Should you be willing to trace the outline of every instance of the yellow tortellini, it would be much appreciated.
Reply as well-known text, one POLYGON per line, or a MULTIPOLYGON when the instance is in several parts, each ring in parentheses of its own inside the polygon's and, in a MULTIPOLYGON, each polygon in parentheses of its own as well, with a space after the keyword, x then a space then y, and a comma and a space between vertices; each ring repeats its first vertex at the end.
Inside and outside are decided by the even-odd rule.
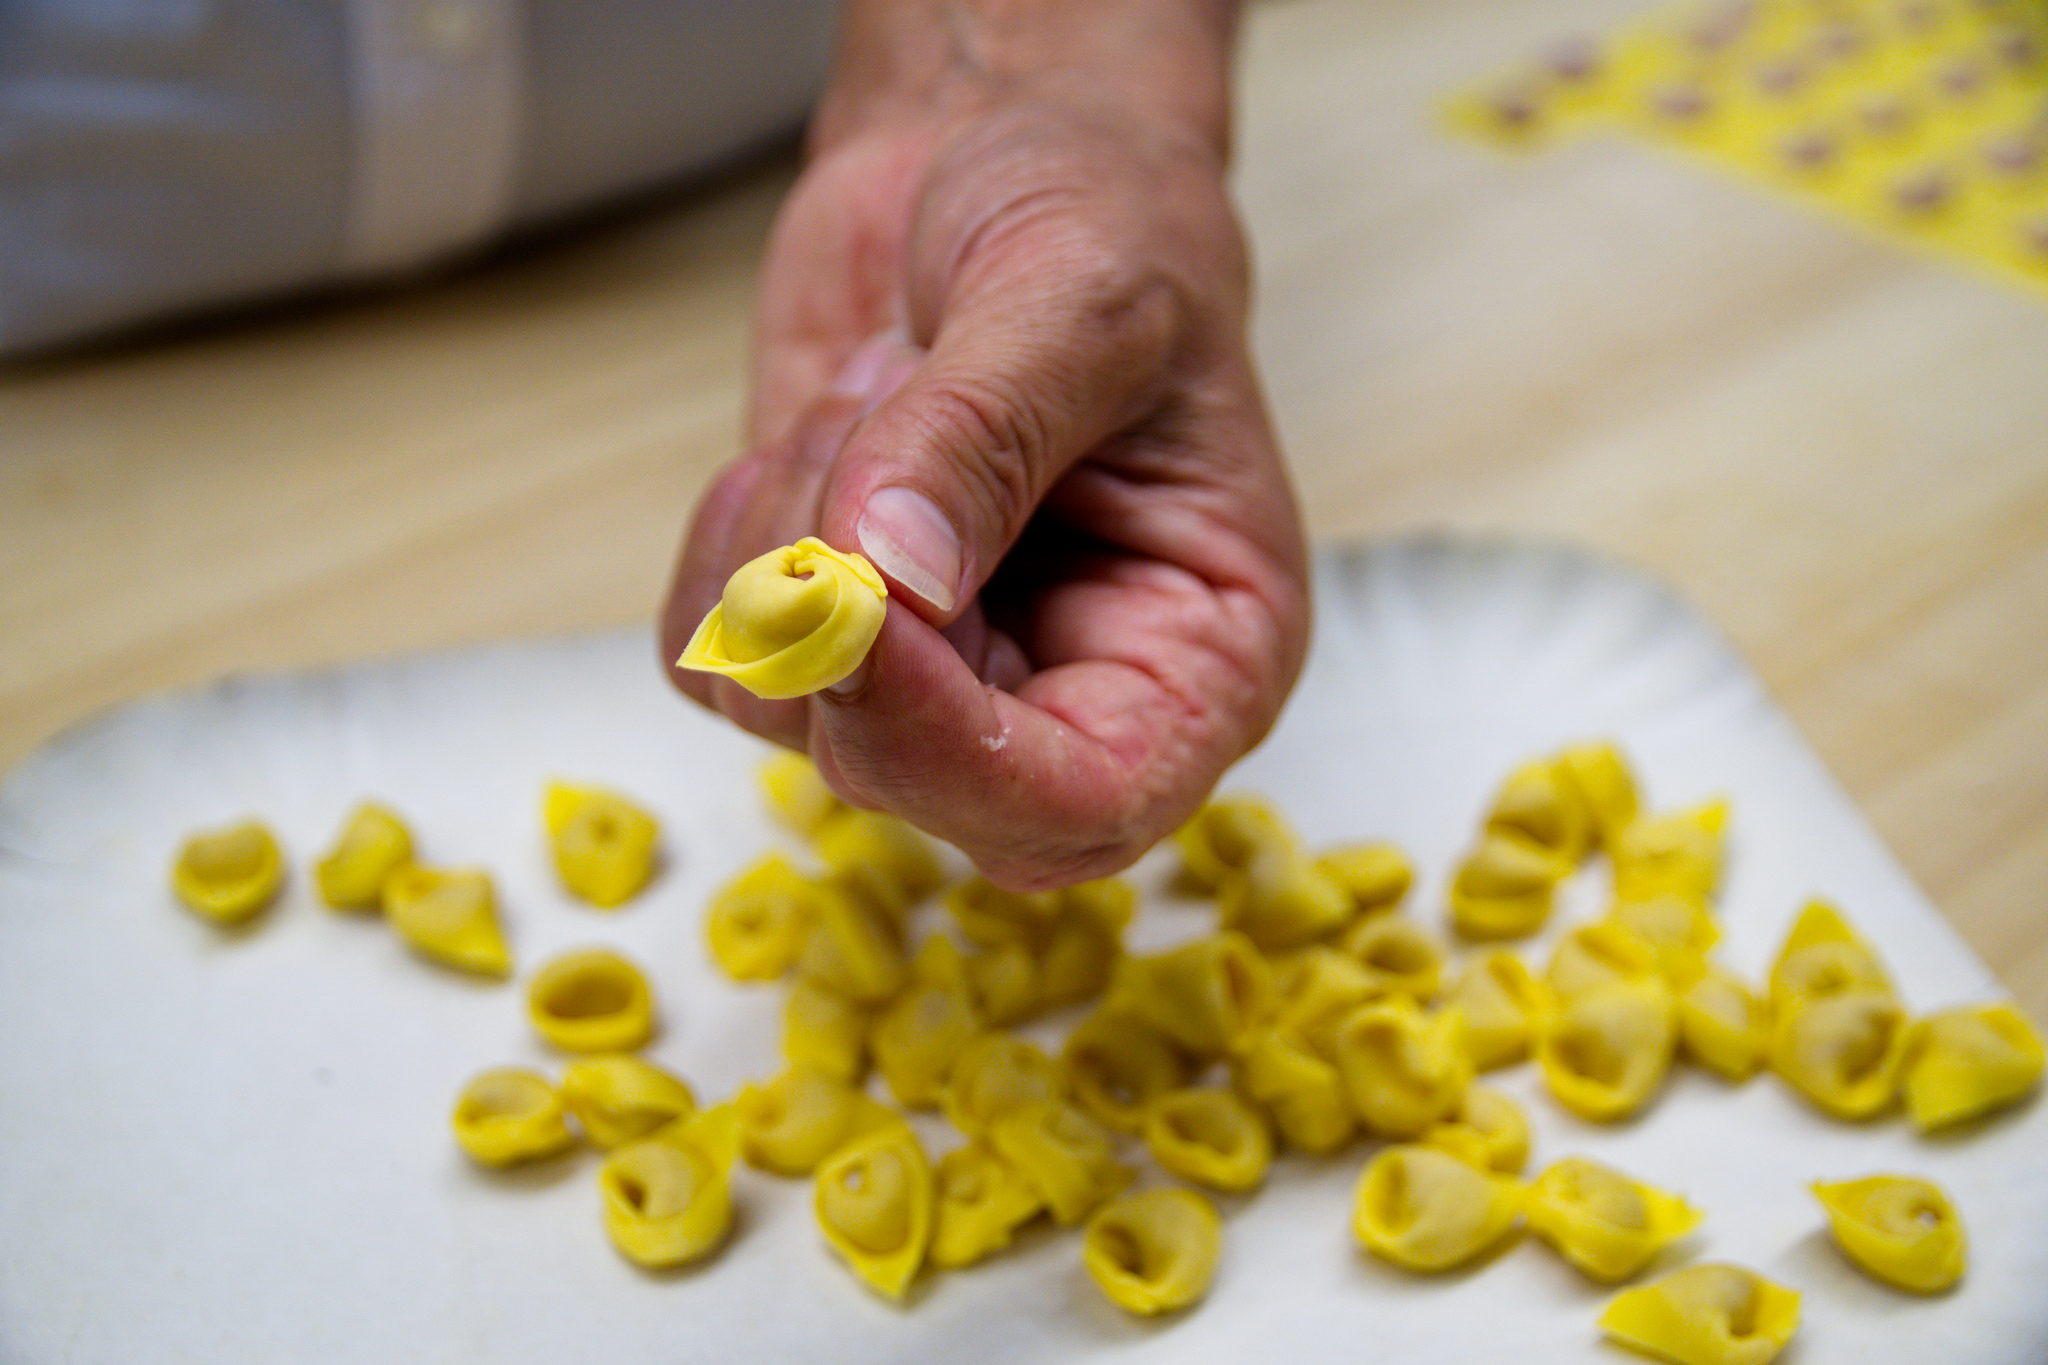
POLYGON ((713 893, 706 912, 705 933, 714 961, 733 980, 772 980, 781 977, 796 961, 812 923, 818 886, 779 854, 768 854, 713 893))
POLYGON ((888 595, 885 581, 864 556, 836 551, 815 537, 804 537, 794 545, 780 548, 745 563, 728 579, 721 600, 700 623, 677 663, 682 668, 723 675, 763 699, 787 699, 808 695, 845 679, 861 664, 883 627, 888 595))
POLYGON ((1457 1108, 1444 1120, 1426 1129, 1419 1140, 1424 1145, 1442 1150, 1483 1169, 1505 1175, 1518 1175, 1527 1163, 1531 1137, 1527 1120, 1518 1104, 1503 1092, 1489 1086, 1475 1084, 1468 1087, 1457 1108))
POLYGON ((1044 1209, 1044 1200, 1022 1174, 985 1145, 972 1142, 948 1153, 939 1160, 936 1175, 936 1207, 928 1259, 943 1270, 971 1265, 1008 1246, 1016 1229, 1044 1209))
POLYGON ((1825 901, 1814 900, 1804 906, 1774 964, 1769 977, 1769 994, 1773 1012, 1781 1017, 1814 1000, 1856 989, 1891 994, 1892 986, 1875 951, 1864 943, 1837 911, 1825 901))
POLYGON ((1709 1263, 1685 1267, 1648 1285, 1623 1291, 1611 1301, 1598 1320, 1601 1328, 1619 1343, 1679 1365, 1768 1365, 1792 1338, 1799 1324, 1799 1294, 1734 1265, 1709 1263))
POLYGON ((1190 1063, 1167 1035, 1133 1013, 1105 1007, 1075 1026, 1062 1049, 1061 1061, 1075 1099, 1099 1120, 1120 1131, 1135 1133, 1141 1129, 1146 1109, 1155 1097, 1185 1084, 1191 1073, 1190 1063))
POLYGON ((658 824, 647 812, 621 794, 602 788, 556 782, 549 783, 544 800, 544 819, 550 833, 557 872, 564 886, 572 893, 598 907, 613 908, 632 898, 650 882, 657 864, 658 824))
POLYGON ((1484 823, 1487 831, 1509 834, 1550 855, 1567 870, 1585 857, 1595 838, 1593 815, 1577 785, 1568 778, 1559 760, 1545 759, 1523 764, 1512 772, 1496 794, 1484 823))
POLYGON ((1494 950, 1473 961, 1446 999, 1447 1007, 1457 1009, 1464 1018, 1466 1047, 1477 1070, 1486 1071, 1514 1064, 1528 1056, 1531 1039, 1548 1007, 1548 989, 1535 980, 1521 959, 1504 950, 1494 950))
POLYGON ((1154 1158, 1169 1174, 1228 1193, 1246 1193, 1262 1184, 1273 1155, 1272 1140, 1263 1118, 1234 1093, 1222 1088, 1189 1088, 1169 1092, 1153 1101, 1147 1112, 1143 1135, 1154 1158))
POLYGON ((807 1175, 842 1145, 881 1126, 901 1122, 900 1117, 839 1078, 802 1064, 792 1064, 768 1083, 744 1085, 731 1103, 738 1126, 740 1150, 751 1165, 784 1176, 807 1175))
POLYGON ((1066 1077, 1058 1065, 1036 1046, 1021 1038, 998 1032, 987 1032, 970 1042, 955 1059, 942 1096, 942 1108, 953 1125, 971 1137, 985 1133, 994 1119, 1028 1104, 1066 1096, 1066 1077))
POLYGON ((1115 879, 1104 879, 1075 886, 1060 893, 1060 910, 1038 959, 1039 1005, 1049 1009, 1090 1000, 1106 989, 1123 954, 1122 934, 1136 906, 1136 891, 1128 883, 1115 879))
POLYGON ((1550 915, 1557 886, 1572 869, 1560 855, 1537 844, 1517 830, 1489 829, 1458 867, 1448 896, 1454 927, 1466 937, 1476 939, 1522 938, 1538 932, 1550 915))
POLYGON ((735 1125, 729 1107, 719 1106, 676 1121, 654 1135, 629 1142, 612 1152, 599 1171, 606 1229, 618 1251, 636 1263, 655 1269, 697 1261, 716 1249, 731 1226, 733 1214, 728 1174, 736 1151, 735 1125))
POLYGON ((1157 955, 1122 959, 1111 993, 1111 1003, 1147 1022, 1187 1052, 1201 1059, 1226 1055, 1262 1021, 1273 1005, 1272 969, 1249 940, 1237 932, 1223 931, 1157 955))
POLYGON ((1297 840, 1281 815, 1262 798, 1242 793, 1216 799, 1201 809, 1173 837, 1182 857, 1182 879, 1195 890, 1212 894, 1219 890, 1227 878, 1246 867, 1260 847, 1291 847, 1297 840))
POLYGON ((894 997, 906 982, 907 966, 898 926, 887 914, 838 886, 820 884, 814 903, 814 916, 797 961, 800 975, 860 1005, 878 1005, 894 997))
POLYGON ((192 834, 182 843, 172 867, 172 887, 186 906, 205 918, 222 925, 239 924, 252 918, 273 900, 284 880, 284 866, 277 840, 265 826, 253 820, 231 826, 192 834))
POLYGON ((1616 899, 1638 901, 1669 893, 1709 898, 1718 883, 1722 857, 1722 835, 1729 807, 1724 799, 1661 815, 1640 817, 1616 833, 1608 845, 1616 899))
POLYGON ((965 968, 977 1004, 985 1021, 992 1026, 1006 1027, 1026 1021, 1039 1011, 1042 1000, 1039 962, 1023 943, 1011 942, 996 948, 973 952, 965 959, 965 968))
POLYGON ((1370 1251, 1403 1268, 1426 1273, 1446 1271, 1473 1260, 1501 1242, 1520 1217, 1520 1192, 1514 1180, 1487 1172, 1445 1152, 1421 1145, 1393 1145, 1382 1150, 1364 1169, 1356 1191, 1353 1226, 1358 1238, 1370 1251))
POLYGON ((1612 984, 1649 982, 1663 979, 1653 950, 1623 925, 1610 919, 1577 926, 1558 941, 1546 973, 1546 986, 1557 1001, 1569 1001, 1592 990, 1612 984))
POLYGON ((409 829, 394 811, 378 803, 365 801, 359 804, 351 813, 334 846, 316 865, 315 879, 322 898, 331 907, 349 909, 378 909, 384 885, 391 874, 412 860, 413 846, 409 829))
POLYGON ((408 864, 394 871, 385 881, 382 896, 385 918, 413 949, 429 959, 475 974, 502 977, 511 974, 512 961, 497 920, 494 889, 488 873, 480 869, 437 869, 408 864))
POLYGON ((571 1146, 575 1140, 566 1123, 563 1096, 542 1074, 523 1068, 500 1068, 484 1072, 470 1081, 460 1094, 450 1121, 459 1143, 473 1160, 488 1167, 502 1167, 555 1155, 571 1146))
POLYGON ((1200 1300, 1208 1291, 1221 1257, 1222 1222, 1212 1204, 1197 1192, 1173 1188, 1158 1188, 1125 1195, 1102 1207, 1089 1222, 1082 1245, 1085 1265, 1105 1294, 1117 1305, 1140 1315, 1156 1315, 1184 1308, 1200 1300))
POLYGON ((1906 1010, 1889 992, 1857 988, 1813 999, 1795 1006, 1773 1019, 1768 1059, 1773 1069, 1822 1110, 1837 1118, 1854 1121, 1872 1118, 1888 1110, 1896 1097, 1901 1066, 1912 1031, 1906 1010))
POLYGON ((812 761, 805 754, 779 748, 756 771, 770 813, 790 831, 806 839, 814 838, 831 818, 848 809, 830 789, 812 761))
POLYGON ((1573 745, 1560 752, 1556 761, 1561 777, 1576 791, 1589 816, 1597 845, 1607 846, 1638 817, 1638 800, 1635 782, 1625 759, 1613 743, 1603 741, 1573 745))
POLYGON ((814 850, 829 872, 867 902, 900 922, 913 906, 936 890, 944 879, 944 870, 928 838, 901 819, 881 812, 849 809, 828 822, 815 839, 814 850))
POLYGON ((1937 1293, 1954 1285, 1965 1272, 1968 1243, 1958 1215, 1942 1190, 1931 1182, 1914 1177, 1879 1175, 1836 1183, 1817 1182, 1810 1187, 1827 1212, 1835 1241, 1852 1262, 1883 1282, 1917 1293, 1937 1293))
POLYGON ((1674 985, 1689 979, 1698 971, 1699 964, 1718 942, 1721 933, 1705 900, 1691 895, 1666 894, 1644 900, 1616 902, 1609 910, 1607 921, 1627 931, 1651 951, 1659 971, 1674 985))
POLYGON ((863 1006, 818 983, 798 979, 792 983, 784 999, 782 1047, 784 1059, 793 1065, 812 1067, 844 1082, 856 1083, 866 1074, 869 1013, 863 1006))
POLYGON ((1332 1064, 1287 1030, 1268 1028, 1254 1034, 1236 1065, 1236 1082, 1245 1095, 1264 1109, 1285 1141, 1298 1150, 1319 1155, 1335 1152, 1351 1140, 1358 1125, 1340 1074, 1332 1064))
POLYGON ((1324 945, 1316 945, 1274 964, 1274 985, 1277 999, 1270 1020, 1272 1025, 1306 1039, 1316 1037, 1325 1027, 1357 1006, 1392 994, 1386 983, 1351 955, 1324 945))
POLYGON ((1133 1173, 1118 1160, 1111 1133, 1086 1112, 1063 1100, 1041 1100, 1004 1113, 989 1125, 988 1144, 1023 1175, 1043 1197, 1056 1223, 1071 1227, 1128 1183, 1133 1173))
POLYGON ((1720 966, 1708 962, 1691 982, 1684 986, 1678 998, 1679 1026, 1682 1049, 1688 1057, 1731 1081, 1740 1082, 1755 1074, 1764 1061, 1770 1035, 1768 1007, 1744 983, 1720 966))
POLYGON ((580 1058, 565 1069, 562 1084, 562 1098, 593 1144, 607 1150, 654 1132, 696 1111, 695 1097, 685 1082, 647 1061, 629 1054, 611 1054, 580 1058))
POLYGON ((1680 1197, 1632 1179, 1604 1165, 1582 1157, 1570 1157, 1549 1166, 1525 1192, 1525 1210, 1530 1229, 1586 1274, 1602 1282, 1617 1282, 1641 1271, 1664 1247, 1693 1230, 1701 1220, 1700 1212, 1680 1197))
POLYGON ((2008 1105, 2028 1095, 2040 1081, 2044 1058, 2042 1041, 2025 1016, 2009 1002, 1944 1010, 1924 1018, 1916 1027, 1903 1063, 1902 1084, 1907 1111, 1915 1125, 1925 1132, 1958 1123, 2008 1105))
POLYGON ((944 936, 929 937, 912 964, 910 985, 876 1015, 868 1045, 873 1061, 898 1103, 906 1107, 935 1106, 955 1059, 983 1028, 957 948, 944 936))
POLYGON ((1416 1137, 1456 1109, 1474 1075, 1463 1037, 1463 1017, 1453 1010, 1426 1017, 1411 1001, 1399 997, 1358 1007, 1327 1031, 1321 1044, 1342 1077, 1355 1114, 1369 1133, 1399 1139, 1416 1137))
POLYGON ((1394 909, 1406 895, 1413 881, 1413 870, 1409 860, 1400 848, 1390 843, 1365 843, 1328 848, 1314 858, 1314 867, 1337 884, 1351 900, 1353 915, 1371 915, 1394 909))
POLYGON ((645 1044, 653 1034, 656 1019, 652 995, 644 976, 630 961, 609 949, 595 948, 564 952, 540 968, 528 984, 528 1017, 541 1036, 565 1051, 585 1053, 630 1052, 645 1044))
POLYGON ((1020 945, 1034 956, 1044 948, 1062 907, 1059 892, 1017 893, 1000 888, 977 876, 949 888, 944 903, 969 942, 990 949, 1020 945))
POLYGON ((1381 915, 1366 919, 1344 934, 1341 947, 1364 965, 1377 987, 1407 995, 1420 1004, 1428 1004, 1441 991, 1446 957, 1444 946, 1433 933, 1404 915, 1381 915))
POLYGON ((864 1282, 891 1299, 902 1298, 927 1255, 934 1221, 935 1185, 929 1163, 915 1133, 900 1121, 875 1130, 841 1147, 816 1170, 813 1208, 827 1240, 864 1282))
POLYGON ((1539 1030, 1535 1052, 1547 1086, 1561 1104, 1592 1121, 1613 1121, 1637 1112, 1655 1096, 1673 1061, 1677 1035, 1676 1009, 1669 990, 1659 977, 1643 981, 1621 981, 1598 987, 1560 1005, 1539 1030))
POLYGON ((1244 933, 1258 948, 1271 952, 1300 946, 1335 933, 1353 918, 1356 905, 1344 887, 1290 844, 1273 843, 1258 848, 1242 868, 1228 875, 1218 890, 1219 924, 1224 928, 1244 933))

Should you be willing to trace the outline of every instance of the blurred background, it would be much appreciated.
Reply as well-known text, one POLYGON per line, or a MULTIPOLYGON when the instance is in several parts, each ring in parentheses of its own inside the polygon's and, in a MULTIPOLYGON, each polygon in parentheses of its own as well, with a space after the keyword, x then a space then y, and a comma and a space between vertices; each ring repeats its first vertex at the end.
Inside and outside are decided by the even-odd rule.
MULTIPOLYGON (((1575 30, 1599 31, 1639 10, 1634 0, 1280 0, 1251 7, 1242 51, 1237 193, 1256 248, 1258 357, 1314 535, 1325 542, 1422 526, 1567 538, 1669 579, 1735 640, 1912 874, 2037 1015, 2048 1009, 2048 316, 2038 302, 1862 238, 1643 147, 1596 139, 1517 159, 1450 141, 1430 121, 1442 93, 1575 30)), ((651 621, 689 508, 714 469, 735 454, 756 262, 772 215, 797 166, 789 140, 764 155, 429 279, 0 364, 0 771, 93 711, 140 694, 220 676, 651 621)))

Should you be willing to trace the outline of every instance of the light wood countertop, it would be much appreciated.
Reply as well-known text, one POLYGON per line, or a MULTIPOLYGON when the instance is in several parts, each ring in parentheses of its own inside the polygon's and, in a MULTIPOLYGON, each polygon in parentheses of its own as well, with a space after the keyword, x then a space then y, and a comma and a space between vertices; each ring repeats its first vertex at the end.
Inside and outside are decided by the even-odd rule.
MULTIPOLYGON (((1315 532, 1323 538, 1432 525, 1563 536, 1641 565, 1673 581, 1736 641, 1922 886, 2039 1017, 2048 1016, 2048 309, 1877 245, 1636 146, 1594 143, 1511 161, 1447 141, 1428 126, 1428 103, 1447 86, 1532 49, 1574 21, 1595 27, 1632 11, 1632 0, 1574 0, 1570 10, 1509 0, 1288 0, 1254 11, 1245 48, 1239 194, 1257 244, 1263 372, 1315 532)), ((420 286, 0 372, 0 768, 95 709, 144 692, 221 675, 650 619, 693 496, 735 445, 755 255, 791 168, 784 163, 420 286)))

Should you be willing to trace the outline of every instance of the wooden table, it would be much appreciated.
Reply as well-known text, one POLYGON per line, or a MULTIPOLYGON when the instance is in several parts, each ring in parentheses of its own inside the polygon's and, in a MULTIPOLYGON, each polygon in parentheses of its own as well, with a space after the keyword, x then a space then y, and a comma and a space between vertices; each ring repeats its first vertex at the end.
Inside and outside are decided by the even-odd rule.
MULTIPOLYGON (((1315 531, 1326 538, 1432 524, 1571 537, 1672 579, 1736 640, 1915 876, 2037 1016, 2048 1016, 2048 309, 1879 246, 1633 146, 1591 144, 1509 161, 1444 140, 1428 126, 1428 102, 1445 87, 1533 49, 1573 21, 1595 27, 1631 11, 1635 0, 1573 0, 1572 10, 1511 0, 1290 0, 1257 9, 1246 40, 1239 190, 1257 244, 1263 369, 1315 531)), ((711 470, 734 451, 755 256, 792 166, 779 164, 433 283, 0 373, 0 760, 7 767, 59 728, 123 697, 222 675, 649 619, 684 517, 711 470)))

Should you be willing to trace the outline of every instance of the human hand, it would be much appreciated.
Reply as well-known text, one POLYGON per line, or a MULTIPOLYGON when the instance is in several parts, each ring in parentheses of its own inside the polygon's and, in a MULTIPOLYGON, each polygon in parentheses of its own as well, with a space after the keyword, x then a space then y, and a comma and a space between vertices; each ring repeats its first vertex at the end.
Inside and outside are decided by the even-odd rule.
POLYGON ((725 679, 673 670, 676 686, 755 733, 809 752, 832 787, 854 803, 888 809, 963 849, 994 882, 1022 890, 1064 884, 1121 869, 1194 811, 1221 773, 1268 729, 1300 668, 1309 622, 1305 559, 1297 515, 1247 356, 1245 247, 1224 190, 1228 9, 1191 0, 1005 6, 1001 0, 882 0, 852 6, 837 76, 814 127, 811 161, 780 213, 763 271, 747 454, 723 472, 697 509, 664 618, 664 648, 672 661, 739 563, 807 534, 867 555, 891 583, 887 622, 863 666, 843 683, 803 700, 764 702, 725 679))

